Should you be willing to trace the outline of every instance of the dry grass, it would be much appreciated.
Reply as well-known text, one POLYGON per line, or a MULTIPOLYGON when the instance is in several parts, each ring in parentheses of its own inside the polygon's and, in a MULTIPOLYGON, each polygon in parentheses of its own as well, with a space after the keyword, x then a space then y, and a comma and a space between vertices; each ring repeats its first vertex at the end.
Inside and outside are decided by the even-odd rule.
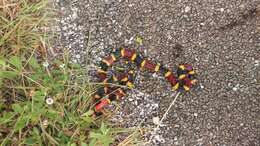
POLYGON ((45 38, 50 36, 47 33, 47 28, 51 23, 50 15, 52 15, 46 6, 48 3, 44 0, 40 1, 20 0, 1 0, 0 5, 0 54, 8 56, 16 54, 25 54, 32 51, 36 50, 36 52, 41 54, 42 56, 46 56, 46 50, 44 41, 48 39, 45 38))

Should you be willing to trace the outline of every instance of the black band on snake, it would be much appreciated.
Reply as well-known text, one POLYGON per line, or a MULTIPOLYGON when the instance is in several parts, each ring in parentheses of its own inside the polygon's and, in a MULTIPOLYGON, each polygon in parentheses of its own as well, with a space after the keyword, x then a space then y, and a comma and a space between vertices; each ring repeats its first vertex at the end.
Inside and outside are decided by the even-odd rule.
POLYGON ((176 75, 169 69, 158 63, 155 63, 145 58, 140 54, 136 53, 134 49, 120 48, 122 49, 117 49, 109 56, 103 59, 100 64, 100 70, 97 71, 97 76, 103 84, 103 86, 99 88, 95 94, 92 95, 96 103, 93 110, 95 115, 101 115, 103 108, 112 102, 112 101, 119 100, 125 95, 126 89, 121 87, 126 85, 129 89, 134 87, 134 70, 125 71, 124 73, 116 72, 118 73, 109 73, 109 69, 111 68, 113 64, 121 59, 125 59, 125 60, 133 63, 141 69, 146 70, 152 73, 158 73, 164 76, 166 80, 170 83, 171 87, 174 91, 189 91, 190 89, 197 81, 194 76, 195 72, 192 66, 188 64, 182 64, 178 66, 177 73, 176 75), (112 86, 114 85, 121 85, 119 86, 112 86))

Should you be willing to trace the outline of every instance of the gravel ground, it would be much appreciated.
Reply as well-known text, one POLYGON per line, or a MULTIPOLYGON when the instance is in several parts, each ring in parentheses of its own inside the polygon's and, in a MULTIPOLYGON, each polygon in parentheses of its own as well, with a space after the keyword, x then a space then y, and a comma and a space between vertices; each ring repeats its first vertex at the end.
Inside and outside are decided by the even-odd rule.
MULTIPOLYGON (((99 60, 108 52, 110 47, 119 47, 124 46, 133 47, 152 59, 175 69, 177 65, 184 62, 193 64, 198 73, 199 85, 190 92, 182 94, 173 106, 153 140, 152 145, 160 146, 187 145, 208 145, 231 146, 235 145, 256 146, 260 145, 260 73, 260 51, 259 47, 260 13, 260 0, 142 0, 103 0, 99 1, 93 0, 56 0, 57 6, 61 13, 57 30, 61 35, 57 43, 60 48, 68 48, 73 52, 73 61, 85 65, 88 55, 92 65, 96 65, 99 60), (139 44, 135 41, 137 36, 143 37, 143 45, 139 44), (89 47, 86 46, 86 39, 90 39, 89 47), (88 47, 89 55, 85 54, 88 47)), ((130 92, 121 104, 121 110, 111 119, 128 127, 136 126, 142 122, 144 126, 154 127, 153 118, 162 116, 174 98, 175 94, 163 78, 146 72, 139 72, 136 81, 136 90, 130 92)), ((149 139, 149 133, 146 138, 149 139)))

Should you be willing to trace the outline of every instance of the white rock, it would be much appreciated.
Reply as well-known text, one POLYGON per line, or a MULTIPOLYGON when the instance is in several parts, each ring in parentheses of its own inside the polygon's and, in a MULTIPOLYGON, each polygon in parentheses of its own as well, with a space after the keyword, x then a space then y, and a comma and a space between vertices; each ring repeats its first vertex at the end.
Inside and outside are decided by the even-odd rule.
POLYGON ((153 73, 152 76, 154 78, 158 77, 156 73, 153 73))
POLYGON ((234 90, 232 91, 237 91, 239 89, 236 87, 231 88, 234 90))
POLYGON ((131 102, 135 100, 133 98, 129 98, 127 99, 131 102))
POLYGON ((179 140, 178 139, 175 135, 174 140, 175 141, 179 140))
POLYGON ((76 19, 77 17, 77 13, 75 12, 73 12, 72 17, 72 19, 76 19))
POLYGON ((260 62, 260 60, 255 60, 255 63, 254 61, 255 66, 259 66, 260 62))
POLYGON ((176 128, 180 127, 180 125, 177 125, 177 124, 173 126, 176 128))
POLYGON ((72 60, 73 63, 77 63, 77 60, 75 59, 72 60))
POLYGON ((158 103, 154 103, 153 106, 154 108, 158 108, 159 107, 158 103))
POLYGON ((159 117, 153 117, 153 119, 152 119, 154 124, 157 125, 161 124, 160 123, 160 121, 159 117))
POLYGON ((190 6, 186 6, 184 10, 186 13, 190 11, 191 9, 191 7, 190 6))
POLYGON ((81 57, 78 53, 75 57, 78 59, 81 57))
POLYGON ((238 84, 232 88, 233 91, 237 91, 239 88, 239 84, 238 84))

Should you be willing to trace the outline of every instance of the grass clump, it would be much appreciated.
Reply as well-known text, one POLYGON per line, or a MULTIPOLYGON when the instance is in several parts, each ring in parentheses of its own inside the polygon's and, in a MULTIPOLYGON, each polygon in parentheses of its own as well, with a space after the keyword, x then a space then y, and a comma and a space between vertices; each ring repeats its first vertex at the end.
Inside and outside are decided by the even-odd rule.
POLYGON ((100 145, 108 145, 114 141, 113 135, 110 130, 104 122, 95 119, 91 117, 91 107, 90 100, 92 88, 85 80, 85 72, 78 65, 68 63, 65 56, 63 61, 54 61, 50 63, 46 61, 40 63, 33 57, 29 58, 29 60, 24 60, 16 56, 11 56, 10 59, 0 59, 1 65, 1 100, 0 109, 1 113, 0 124, 0 141, 2 145, 11 144, 16 145, 20 144, 31 145, 50 145, 83 144, 91 143, 94 145, 101 143, 100 145))
POLYGON ((51 15, 52 15, 48 9, 47 5, 47 1, 43 0, 38 1, 36 0, 1 0, 0 3, 0 50, 1 54, 7 55, 18 54, 20 55, 29 51, 34 51, 36 48, 38 53, 46 54, 46 49, 43 47, 47 37, 46 32, 47 26, 49 26, 51 22, 51 15))
POLYGON ((49 30, 48 26, 52 23, 51 17, 53 15, 48 2, 44 0, 1 0, 0 3, 0 142, 1 146, 8 145, 73 145, 108 146, 116 140, 115 135, 123 131, 112 128, 105 119, 101 118, 97 119, 91 117, 91 110, 93 105, 91 102, 91 95, 94 91, 94 87, 88 82, 87 74, 85 69, 76 64, 70 63, 69 59, 69 55, 66 51, 59 59, 53 59, 47 58, 48 50, 49 30))

